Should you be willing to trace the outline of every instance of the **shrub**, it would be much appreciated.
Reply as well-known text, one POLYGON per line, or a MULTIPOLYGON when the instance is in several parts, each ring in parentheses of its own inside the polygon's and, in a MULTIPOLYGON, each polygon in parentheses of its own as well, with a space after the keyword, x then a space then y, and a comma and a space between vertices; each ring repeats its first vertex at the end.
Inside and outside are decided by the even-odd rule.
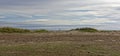
POLYGON ((15 28, 9 27, 2 27, 1 29, 0 27, 0 32, 3 33, 25 33, 30 32, 30 30, 24 29, 15 28))
POLYGON ((98 30, 93 28, 75 28, 77 29, 72 29, 74 30, 84 32, 98 32, 98 30))
POLYGON ((34 30, 34 32, 39 33, 44 32, 48 32, 48 31, 44 29, 39 29, 41 30, 34 30))

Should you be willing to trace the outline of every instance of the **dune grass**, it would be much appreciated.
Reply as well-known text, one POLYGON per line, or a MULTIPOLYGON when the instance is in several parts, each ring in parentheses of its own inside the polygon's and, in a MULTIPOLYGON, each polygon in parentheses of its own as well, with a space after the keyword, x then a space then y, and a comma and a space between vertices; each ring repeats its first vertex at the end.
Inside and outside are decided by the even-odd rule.
POLYGON ((119 42, 120 38, 120 35, 118 35, 115 33, 101 33, 103 32, 97 33, 93 33, 89 32, 91 33, 75 32, 55 32, 51 33, 33 33, 35 34, 31 33, 23 34, 19 33, 15 34, 17 33, 8 33, 4 34, 0 33, 0 56, 120 56, 120 50, 119 52, 120 46, 119 48, 120 44, 119 42))
MULTIPOLYGON (((7 27, 0 27, 0 33, 42 33, 51 32, 45 29, 39 29, 35 30, 23 29, 19 28, 7 27)), ((118 31, 114 31, 102 30, 98 30, 93 28, 89 28, 85 27, 87 28, 78 28, 70 30, 67 31, 73 31, 86 32, 120 32, 118 31)))
POLYGON ((98 32, 98 30, 93 28, 75 28, 77 29, 72 29, 72 31, 76 31, 85 32, 98 32))
POLYGON ((47 30, 43 29, 35 30, 23 29, 10 27, 4 27, 0 28, 0 33, 37 33, 48 32, 47 30))
POLYGON ((47 43, 32 44, 17 45, 5 46, 7 45, 1 46, 0 47, 0 56, 119 56, 120 54, 119 55, 120 50, 119 52, 112 50, 108 48, 102 47, 100 45, 88 44, 83 44, 68 42, 46 42, 47 43))
POLYGON ((86 33, 85 31, 85 33, 77 31, 63 32, 48 32, 45 30, 33 30, 28 31, 27 30, 28 34, 25 29, 11 28, 0 28, 0 31, 5 33, 0 33, 0 56, 120 56, 120 50, 119 52, 120 46, 120 42, 119 44, 120 37, 119 32, 112 32, 107 33, 99 32, 91 33, 91 31, 86 33), (47 32, 45 33, 40 33, 42 32, 47 32), (33 32, 31 33, 28 32, 33 32))
POLYGON ((40 29, 38 30, 33 30, 33 32, 37 33, 46 32, 50 32, 44 29, 40 29))
POLYGON ((0 27, 0 32, 3 33, 25 33, 30 32, 30 30, 24 29, 15 28, 9 27, 2 27, 1 29, 0 27))

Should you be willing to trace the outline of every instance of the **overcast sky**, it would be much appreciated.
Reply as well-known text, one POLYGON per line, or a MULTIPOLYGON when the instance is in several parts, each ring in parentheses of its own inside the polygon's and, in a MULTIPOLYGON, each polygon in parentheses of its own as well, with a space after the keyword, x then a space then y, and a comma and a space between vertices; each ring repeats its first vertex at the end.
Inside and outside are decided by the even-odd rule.
POLYGON ((23 24, 35 24, 52 25, 97 25, 104 26, 100 28, 113 28, 118 29, 120 30, 120 12, 120 0, 0 0, 0 21, 2 25, 3 21, 5 25, 5 22, 9 22, 23 24))

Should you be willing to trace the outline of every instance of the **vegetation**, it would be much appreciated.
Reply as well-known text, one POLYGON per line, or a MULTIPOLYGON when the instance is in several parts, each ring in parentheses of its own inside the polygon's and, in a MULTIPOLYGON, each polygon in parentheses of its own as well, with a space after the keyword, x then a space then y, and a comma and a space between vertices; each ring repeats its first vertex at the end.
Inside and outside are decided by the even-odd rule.
MULTIPOLYGON (((3 33, 38 33, 49 32, 47 30, 43 29, 34 30, 22 29, 18 28, 6 27, 2 27, 1 29, 0 27, 0 32, 3 33)), ((75 29, 72 29, 72 31, 76 30, 74 31, 87 32, 98 32, 98 30, 93 28, 79 28, 75 29)), ((103 32, 102 30, 101 32, 103 32)))
POLYGON ((104 32, 98 32, 98 30, 91 28, 86 28, 74 29, 78 31, 66 31, 57 32, 59 31, 47 33, 40 33, 43 32, 49 32, 46 30, 31 30, 15 28, 7 27, 2 27, 4 28, 0 28, 0 32, 4 32, 5 33, 0 33, 0 56, 120 56, 120 50, 119 52, 120 46, 120 42, 119 44, 120 36, 120 31, 110 32, 112 31, 108 32, 102 31, 104 32), (83 31, 88 33, 78 32, 79 31, 83 31), (96 32, 96 33, 90 33, 92 32, 96 32), (26 34, 24 34, 24 33, 28 33, 26 34), (33 34, 34 33, 36 34, 33 34))
MULTIPOLYGON (((48 30, 42 29, 35 30, 23 29, 10 27, 1 27, 0 29, 0 33, 41 33, 50 32, 48 30)), ((77 29, 73 29, 69 31, 73 31, 86 32, 120 32, 120 31, 110 30, 112 31, 106 30, 99 30, 92 28, 75 28, 77 29)))
POLYGON ((37 33, 48 32, 47 30, 42 29, 38 30, 34 30, 22 29, 18 28, 6 27, 2 27, 1 29, 0 27, 0 32, 3 33, 37 33))
POLYGON ((98 30, 93 28, 79 28, 75 29, 72 29, 76 31, 87 32, 98 32, 98 30))
POLYGON ((30 32, 30 30, 24 29, 15 28, 9 27, 2 27, 4 28, 0 28, 0 32, 3 33, 25 33, 30 32))
POLYGON ((13 46, 15 45, 9 46, 1 46, 0 48, 0 52, 1 50, 0 56, 108 56, 106 55, 113 56, 118 56, 120 55, 119 52, 113 51, 108 49, 104 49, 106 48, 100 46, 99 48, 99 46, 91 45, 77 44, 79 43, 71 43, 71 45, 69 41, 69 43, 64 42, 58 43, 59 42, 54 43, 54 42, 49 43, 45 42, 47 43, 32 44, 20 45, 13 46))
POLYGON ((39 29, 41 30, 34 30, 34 32, 39 33, 44 32, 48 32, 48 31, 44 29, 39 29))
POLYGON ((85 33, 74 31, 72 32, 59 32, 43 33, 45 34, 41 33, 34 33, 36 34, 30 33, 25 34, 17 33, 18 34, 14 33, 5 33, 7 34, 0 33, 0 56, 120 56, 120 42, 119 44, 120 36, 119 34, 120 32, 112 33, 111 32, 107 33, 100 32, 96 33, 90 33, 92 32, 85 33))

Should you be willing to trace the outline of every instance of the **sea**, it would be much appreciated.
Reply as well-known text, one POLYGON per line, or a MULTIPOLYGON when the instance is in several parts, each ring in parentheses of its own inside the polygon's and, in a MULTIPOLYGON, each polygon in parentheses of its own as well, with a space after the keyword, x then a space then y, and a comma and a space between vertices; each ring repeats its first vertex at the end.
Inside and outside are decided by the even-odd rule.
POLYGON ((38 25, 34 24, 36 25, 15 25, 9 26, 7 27, 12 27, 26 29, 34 30, 39 29, 43 29, 55 31, 58 30, 69 30, 79 28, 87 28, 85 27, 90 28, 96 28, 100 26, 92 25, 38 25))
POLYGON ((17 24, 13 23, 8 23, 0 22, 0 27, 12 27, 25 29, 34 30, 39 29, 52 30, 52 31, 55 30, 53 31, 60 30, 69 30, 79 28, 87 28, 85 27, 90 28, 94 28, 100 30, 120 30, 120 28, 114 27, 112 26, 108 27, 110 26, 96 25, 50 25, 36 24, 19 24, 15 23, 17 24), (112 27, 113 27, 113 28, 112 29, 112 27))

